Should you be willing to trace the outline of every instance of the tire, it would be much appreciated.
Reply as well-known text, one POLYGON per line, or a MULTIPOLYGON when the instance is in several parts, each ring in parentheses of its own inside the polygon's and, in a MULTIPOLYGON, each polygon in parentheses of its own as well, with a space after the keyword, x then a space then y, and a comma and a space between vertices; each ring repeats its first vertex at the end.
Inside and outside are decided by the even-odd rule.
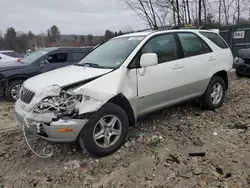
MULTIPOLYGON (((83 128, 78 137, 78 141, 81 147, 87 151, 90 155, 97 157, 103 157, 111 154, 118 150, 125 142, 127 138, 129 127, 129 122, 128 117, 124 110, 122 108, 115 104, 111 103, 107 103, 99 110, 93 114, 88 122, 83 128), (104 138, 105 140, 106 136, 104 136, 99 139, 94 139, 94 133, 101 133, 103 125, 102 127, 99 122, 102 118, 106 123, 106 120, 109 124, 110 119, 115 117, 118 119, 117 120, 115 124, 116 128, 116 132, 119 128, 116 127, 121 127, 120 134, 119 138, 114 135, 110 137, 110 144, 112 140, 116 140, 113 145, 109 146, 101 146, 102 140, 104 144, 104 138), (100 131, 96 131, 99 127, 100 131)), ((108 128, 104 128, 103 130, 108 131, 109 131, 108 128)), ((103 135, 108 135, 109 133, 104 132, 103 135)))
POLYGON ((12 93, 11 92, 13 88, 19 85, 22 85, 24 81, 25 80, 17 80, 12 82, 11 82, 6 89, 6 97, 5 97, 7 101, 11 102, 15 102, 16 100, 12 95, 12 93))
POLYGON ((221 77, 217 76, 213 76, 201 100, 203 108, 206 110, 213 110, 220 107, 222 104, 224 100, 226 92, 226 86, 224 81, 221 77), (222 91, 221 96, 217 101, 214 97, 213 100, 211 96, 213 92, 213 87, 217 87, 215 86, 221 86, 221 91, 222 91), (214 100, 214 104, 213 102, 214 100))

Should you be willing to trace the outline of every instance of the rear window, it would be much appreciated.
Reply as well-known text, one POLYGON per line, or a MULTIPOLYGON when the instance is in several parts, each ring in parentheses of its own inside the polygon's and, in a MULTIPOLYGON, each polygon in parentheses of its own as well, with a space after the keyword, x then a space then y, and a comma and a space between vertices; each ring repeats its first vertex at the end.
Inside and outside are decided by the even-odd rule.
POLYGON ((20 58, 21 56, 14 52, 0 52, 1 54, 11 57, 16 58, 20 58))
POLYGON ((218 34, 210 32, 200 32, 200 33, 209 39, 214 43, 221 48, 225 49, 229 47, 228 46, 222 39, 218 34))

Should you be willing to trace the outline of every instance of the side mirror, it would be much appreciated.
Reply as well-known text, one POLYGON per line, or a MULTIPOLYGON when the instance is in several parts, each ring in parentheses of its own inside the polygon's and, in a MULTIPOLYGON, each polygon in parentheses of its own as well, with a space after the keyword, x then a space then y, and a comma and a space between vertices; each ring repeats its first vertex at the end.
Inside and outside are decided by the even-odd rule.
POLYGON ((140 62, 140 66, 143 67, 153 66, 158 64, 158 58, 157 54, 153 53, 145 53, 147 54, 143 54, 141 57, 140 62))

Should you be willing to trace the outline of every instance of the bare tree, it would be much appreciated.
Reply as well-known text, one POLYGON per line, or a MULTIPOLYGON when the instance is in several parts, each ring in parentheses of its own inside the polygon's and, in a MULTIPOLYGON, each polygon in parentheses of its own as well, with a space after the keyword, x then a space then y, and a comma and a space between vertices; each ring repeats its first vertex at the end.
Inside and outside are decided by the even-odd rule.
POLYGON ((159 26, 163 26, 164 25, 163 21, 156 8, 154 0, 123 0, 131 9, 135 11, 138 16, 148 24, 150 28, 155 29, 159 28, 159 26))

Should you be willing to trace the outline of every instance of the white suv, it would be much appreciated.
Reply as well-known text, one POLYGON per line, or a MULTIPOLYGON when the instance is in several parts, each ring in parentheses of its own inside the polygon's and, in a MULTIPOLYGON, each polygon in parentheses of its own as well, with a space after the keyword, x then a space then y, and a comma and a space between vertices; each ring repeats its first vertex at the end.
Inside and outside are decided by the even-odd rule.
POLYGON ((205 30, 168 30, 161 31, 134 33, 116 37, 99 46, 77 64, 38 75, 25 81, 20 93, 20 99, 16 102, 15 109, 19 121, 38 136, 50 142, 72 142, 78 140, 81 146, 94 156, 106 156, 118 150, 126 140, 129 126, 135 125, 139 117, 160 109, 192 99, 199 99, 204 109, 211 110, 217 108, 223 103, 230 77, 235 72, 232 68, 233 62, 233 56, 227 44, 216 32, 205 30))

